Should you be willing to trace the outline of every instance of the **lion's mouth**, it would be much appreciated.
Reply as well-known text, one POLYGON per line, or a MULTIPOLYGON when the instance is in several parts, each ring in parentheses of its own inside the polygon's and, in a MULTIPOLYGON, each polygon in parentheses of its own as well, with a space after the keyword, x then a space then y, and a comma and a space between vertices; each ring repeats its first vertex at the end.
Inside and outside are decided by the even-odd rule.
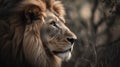
POLYGON ((63 51, 53 51, 54 55, 55 54, 65 53, 69 51, 71 52, 72 51, 71 47, 70 49, 63 51))
POLYGON ((52 52, 55 56, 59 58, 63 61, 66 61, 70 59, 71 58, 71 54, 73 49, 73 44, 71 47, 66 50, 62 51, 52 51, 52 52))
POLYGON ((70 59, 71 55, 72 48, 69 49, 64 51, 53 51, 54 54, 63 60, 67 60, 66 61, 70 59))

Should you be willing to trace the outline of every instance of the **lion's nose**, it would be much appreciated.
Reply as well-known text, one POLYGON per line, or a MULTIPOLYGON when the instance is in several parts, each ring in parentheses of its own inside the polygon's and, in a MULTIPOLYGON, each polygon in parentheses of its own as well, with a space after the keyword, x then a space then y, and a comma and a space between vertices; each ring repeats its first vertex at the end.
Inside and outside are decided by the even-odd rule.
POLYGON ((77 40, 74 38, 69 37, 69 38, 66 39, 72 44, 77 40))

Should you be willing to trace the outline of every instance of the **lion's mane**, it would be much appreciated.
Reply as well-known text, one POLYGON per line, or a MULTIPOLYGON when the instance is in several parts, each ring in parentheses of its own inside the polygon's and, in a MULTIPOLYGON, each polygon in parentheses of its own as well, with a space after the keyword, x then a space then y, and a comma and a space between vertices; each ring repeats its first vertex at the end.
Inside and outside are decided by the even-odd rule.
POLYGON ((43 18, 45 15, 45 11, 48 10, 57 14, 60 16, 62 16, 66 13, 64 13, 64 9, 62 5, 59 1, 47 0, 9 0, 0 0, 0 65, 6 67, 33 67, 31 66, 40 67, 60 67, 61 61, 61 60, 57 58, 51 54, 50 54, 49 50, 47 50, 43 44, 40 35, 40 30, 43 23, 43 18), (26 21, 24 14, 24 9, 25 11, 27 7, 35 8, 31 6, 36 6, 40 8, 40 18, 42 18, 38 21, 35 21, 31 24, 27 25, 27 23, 30 21, 26 21))

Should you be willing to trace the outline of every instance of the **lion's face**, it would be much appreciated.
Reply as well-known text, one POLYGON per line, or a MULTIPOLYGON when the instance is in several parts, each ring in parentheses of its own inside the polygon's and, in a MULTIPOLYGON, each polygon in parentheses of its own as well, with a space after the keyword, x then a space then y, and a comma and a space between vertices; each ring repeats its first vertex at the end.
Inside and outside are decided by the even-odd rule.
POLYGON ((45 44, 50 51, 53 55, 58 57, 62 59, 62 60, 66 60, 70 59, 71 55, 71 52, 73 48, 74 42, 77 38, 75 34, 69 30, 69 29, 65 24, 65 22, 63 18, 56 15, 52 13, 48 12, 47 17, 45 19, 45 23, 43 25, 42 35, 40 36, 42 36, 43 44, 45 44))

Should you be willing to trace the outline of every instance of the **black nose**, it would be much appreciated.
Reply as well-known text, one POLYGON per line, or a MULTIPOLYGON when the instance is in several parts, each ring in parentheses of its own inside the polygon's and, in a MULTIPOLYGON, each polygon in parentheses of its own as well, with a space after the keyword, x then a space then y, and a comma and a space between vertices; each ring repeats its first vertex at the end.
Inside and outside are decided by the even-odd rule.
POLYGON ((67 38, 67 39, 72 45, 74 43, 76 39, 72 38, 67 38))

